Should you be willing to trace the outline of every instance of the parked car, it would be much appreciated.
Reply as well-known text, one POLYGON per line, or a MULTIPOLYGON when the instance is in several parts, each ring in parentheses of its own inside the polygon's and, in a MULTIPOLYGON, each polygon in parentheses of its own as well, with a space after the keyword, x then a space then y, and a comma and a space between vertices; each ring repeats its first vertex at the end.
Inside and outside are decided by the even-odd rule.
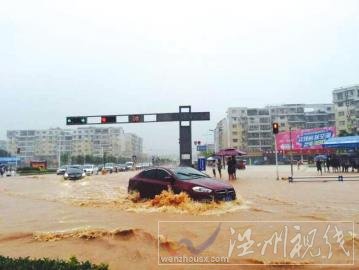
POLYGON ((77 180, 81 179, 86 176, 86 175, 82 168, 80 168, 77 166, 69 166, 63 176, 65 180, 77 180))
POLYGON ((98 167, 94 166, 96 165, 90 164, 86 164, 83 166, 83 170, 86 174, 87 175, 91 175, 98 174, 98 167))
POLYGON ((111 173, 114 172, 114 168, 115 164, 113 163, 105 163, 104 170, 111 173))
POLYGON ((127 170, 130 170, 134 169, 134 162, 126 162, 126 166, 127 170))
POLYGON ((64 173, 65 173, 68 166, 69 165, 64 165, 62 166, 57 169, 57 175, 64 175, 64 173))
POLYGON ((206 174, 190 167, 178 167, 172 168, 154 167, 145 170, 130 179, 128 187, 128 192, 138 191, 141 198, 152 198, 156 195, 160 194, 163 190, 168 190, 169 186, 174 193, 186 192, 189 196, 195 200, 212 201, 212 200, 219 201, 230 201, 236 199, 236 192, 232 186, 221 181, 212 178, 206 174))

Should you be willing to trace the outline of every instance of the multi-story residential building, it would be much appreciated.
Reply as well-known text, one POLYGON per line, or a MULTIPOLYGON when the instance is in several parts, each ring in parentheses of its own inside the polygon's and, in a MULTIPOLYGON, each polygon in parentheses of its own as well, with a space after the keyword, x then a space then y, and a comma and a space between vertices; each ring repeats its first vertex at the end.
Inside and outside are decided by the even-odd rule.
POLYGON ((128 157, 142 154, 142 139, 134 134, 128 134, 120 127, 111 127, 105 128, 89 127, 83 128, 75 129, 66 129, 30 130, 13 130, 7 132, 8 142, 8 149, 10 153, 19 157, 27 164, 30 160, 37 159, 44 159, 51 163, 58 163, 60 154, 68 153, 72 156, 83 155, 81 156, 91 155, 101 157, 105 155, 117 157, 121 156, 128 157), (19 148, 21 153, 16 153, 19 148))
POLYGON ((269 110, 265 108, 255 109, 240 107, 237 108, 229 108, 227 111, 227 117, 217 124, 217 128, 215 130, 215 148, 216 150, 227 147, 232 147, 250 152, 265 151, 272 149, 272 142, 273 144, 271 129, 271 120, 269 110))
POLYGON ((334 108, 333 104, 284 104, 286 105, 272 106, 267 106, 270 110, 271 118, 272 122, 278 122, 280 127, 280 132, 289 131, 289 126, 293 129, 307 129, 324 127, 331 126, 335 126, 335 119, 334 108))
POLYGON ((142 153, 143 151, 143 139, 134 134, 130 133, 126 133, 125 136, 125 142, 124 155, 127 156, 138 155, 142 153))
POLYGON ((243 107, 229 108, 227 111, 227 117, 219 122, 215 130, 215 146, 216 150, 228 147, 232 147, 244 150, 250 153, 259 153, 265 151, 271 151, 274 147, 274 137, 272 133, 272 122, 278 122, 280 126, 280 132, 284 131, 288 131, 290 127, 293 129, 306 129, 331 126, 335 126, 334 109, 333 104, 285 104, 287 105, 269 106, 262 108, 249 108, 243 107))
POLYGON ((353 86, 340 88, 333 90, 333 101, 335 109, 335 115, 337 134, 345 133, 354 134, 359 134, 359 85, 355 85, 353 86))
POLYGON ((7 149, 7 144, 6 140, 0 140, 0 150, 2 150, 6 151, 7 149))
POLYGON ((229 141, 228 139, 227 130, 228 132, 227 125, 227 118, 225 118, 223 119, 217 123, 215 130, 214 129, 215 152, 217 152, 221 149, 223 149, 229 147, 228 142, 229 141))

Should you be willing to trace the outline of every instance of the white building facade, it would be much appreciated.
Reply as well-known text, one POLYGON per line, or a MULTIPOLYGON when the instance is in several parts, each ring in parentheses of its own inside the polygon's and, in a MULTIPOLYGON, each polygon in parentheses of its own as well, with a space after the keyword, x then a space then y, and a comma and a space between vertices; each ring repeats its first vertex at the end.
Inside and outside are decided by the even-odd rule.
POLYGON ((135 155, 141 156, 143 147, 143 139, 134 134, 128 134, 124 132, 123 128, 119 127, 83 127, 75 129, 60 129, 60 128, 44 130, 11 130, 7 132, 8 145, 8 149, 11 154, 20 157, 26 164, 33 160, 47 160, 51 163, 57 162, 62 154, 67 153, 73 156, 84 156, 88 155, 92 156, 103 157, 104 155, 118 157, 131 157, 135 155))

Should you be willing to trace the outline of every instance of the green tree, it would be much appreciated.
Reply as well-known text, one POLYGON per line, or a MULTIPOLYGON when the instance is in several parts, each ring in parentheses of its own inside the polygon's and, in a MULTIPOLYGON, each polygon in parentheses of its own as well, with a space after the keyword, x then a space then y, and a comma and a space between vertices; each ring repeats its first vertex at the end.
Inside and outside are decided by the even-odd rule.
POLYGON ((70 160, 70 154, 68 153, 62 153, 60 157, 61 164, 69 164, 70 160))
POLYGON ((208 158, 214 155, 215 153, 212 151, 208 151, 204 152, 200 152, 200 155, 205 157, 208 158))
POLYGON ((345 130, 341 130, 338 136, 341 137, 351 136, 353 135, 345 130))
POLYGON ((10 153, 2 149, 0 149, 0 157, 9 157, 10 155, 10 153))

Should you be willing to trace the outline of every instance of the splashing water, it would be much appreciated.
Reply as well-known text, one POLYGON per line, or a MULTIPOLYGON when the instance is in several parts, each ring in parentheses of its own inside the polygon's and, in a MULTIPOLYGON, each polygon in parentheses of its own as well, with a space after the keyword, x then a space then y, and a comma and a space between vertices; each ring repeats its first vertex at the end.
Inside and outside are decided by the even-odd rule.
POLYGON ((90 200, 79 202, 78 205, 88 207, 107 207, 116 208, 130 212, 143 213, 159 212, 174 213, 198 215, 218 215, 226 213, 233 212, 243 209, 247 209, 242 200, 238 199, 234 201, 224 202, 219 202, 213 201, 209 203, 205 203, 192 200, 187 193, 182 192, 178 194, 175 194, 171 191, 164 191, 160 194, 155 196, 155 198, 149 200, 141 199, 139 193, 135 192, 125 196, 121 196, 117 199, 108 201, 104 200, 101 201, 97 200, 90 200))

